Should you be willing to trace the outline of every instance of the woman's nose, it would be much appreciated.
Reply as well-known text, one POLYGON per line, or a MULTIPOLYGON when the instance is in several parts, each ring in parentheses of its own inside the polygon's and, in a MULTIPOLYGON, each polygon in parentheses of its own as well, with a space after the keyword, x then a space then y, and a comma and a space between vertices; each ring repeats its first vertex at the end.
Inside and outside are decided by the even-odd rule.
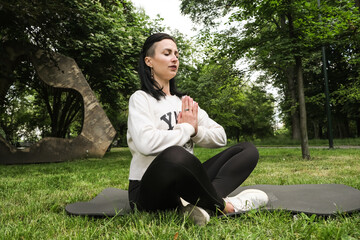
POLYGON ((178 61, 178 57, 175 55, 173 55, 171 61, 176 62, 178 61))

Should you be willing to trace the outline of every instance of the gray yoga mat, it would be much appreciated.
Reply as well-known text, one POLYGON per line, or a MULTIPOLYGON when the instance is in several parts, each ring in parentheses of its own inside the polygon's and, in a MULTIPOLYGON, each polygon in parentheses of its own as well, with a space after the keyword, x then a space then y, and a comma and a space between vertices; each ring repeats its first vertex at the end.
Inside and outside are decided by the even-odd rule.
POLYGON ((95 217, 107 216, 111 217, 120 215, 124 215, 132 211, 131 210, 128 199, 128 191, 120 189, 114 188, 106 188, 99 194, 91 200, 87 202, 79 202, 68 204, 65 208, 66 212, 71 215, 90 216, 97 216, 95 217))
MULTIPOLYGON (((334 215, 340 213, 350 213, 360 211, 360 191, 354 188, 340 184, 303 184, 299 185, 259 185, 239 187, 230 194, 230 196, 235 195, 248 188, 253 188, 262 190, 268 194, 269 198, 269 203, 262 209, 271 210, 285 210, 294 213, 298 213, 313 214, 327 216, 334 215)), ((124 215, 132 211, 128 202, 128 191, 115 188, 106 188, 94 198, 87 202, 80 202, 69 204, 65 207, 66 212, 71 215, 104 217, 106 216, 110 217, 124 215)), ((229 214, 229 216, 235 216, 244 212, 229 214)))
MULTIPOLYGON (((360 211, 360 192, 359 190, 346 185, 338 184, 303 184, 299 185, 257 185, 253 186, 239 187, 229 195, 233 196, 248 188, 254 188, 262 190, 267 193, 270 202, 263 208, 269 210, 285 210, 294 213, 316 214, 317 215, 328 216, 340 213, 350 213, 360 211)), ((235 215, 240 213, 234 213, 228 215, 235 215)))

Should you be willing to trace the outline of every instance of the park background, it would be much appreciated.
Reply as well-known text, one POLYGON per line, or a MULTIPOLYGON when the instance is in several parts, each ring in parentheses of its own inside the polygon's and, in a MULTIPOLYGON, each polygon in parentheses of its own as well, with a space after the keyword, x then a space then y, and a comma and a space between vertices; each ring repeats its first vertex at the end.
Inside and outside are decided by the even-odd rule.
MULTIPOLYGON (((81 69, 117 132, 113 146, 125 146, 128 97, 140 86, 136 71, 139 52, 145 38, 155 32, 168 32, 176 38, 181 54, 181 65, 177 80, 178 87, 184 92, 193 97, 210 116, 225 128, 230 141, 252 141, 256 142, 278 136, 294 140, 301 145, 303 158, 309 158, 308 139, 342 139, 356 138, 360 136, 359 23, 359 1, 322 2, 320 6, 318 1, 268 1, 257 3, 210 1, 185 1, 164 2, 153 2, 169 13, 178 3, 179 11, 193 21, 193 31, 187 31, 190 37, 177 29, 183 21, 189 25, 188 19, 169 22, 170 26, 165 25, 160 15, 150 18, 138 2, 138 8, 130 1, 53 1, 17 1, 1 3, 1 35, 2 47, 9 43, 19 47, 29 44, 38 48, 61 53, 74 59, 81 69), (324 73, 328 76, 325 82, 324 73)), ((83 118, 82 98, 76 92, 63 89, 55 89, 45 85, 38 77, 30 61, 23 57, 9 71, 5 65, 5 58, 2 62, 2 89, 0 97, 0 135, 9 143, 20 146, 25 142, 31 144, 45 137, 75 138, 81 131, 83 118)))
MULTIPOLYGON (((340 183, 360 188, 359 176, 360 168, 358 149, 360 132, 360 33, 360 1, 320 1, 311 0, 283 1, 276 0, 259 1, 181 0, 178 11, 192 19, 195 30, 188 36, 180 27, 181 21, 167 26, 160 16, 151 18, 134 2, 123 0, 98 0, 10 1, 0 0, 0 86, 9 85, 8 92, 0 91, 0 137, 15 146, 25 148, 45 137, 74 138, 81 132, 83 117, 82 99, 75 91, 52 88, 41 82, 28 58, 20 59, 11 71, 5 71, 4 46, 8 44, 21 47, 25 45, 60 53, 75 59, 117 132, 117 136, 103 159, 84 159, 69 163, 21 166, 1 166, 1 236, 7 238, 56 238, 59 231, 67 238, 120 238, 124 236, 142 238, 156 238, 174 236, 211 238, 212 234, 221 238, 244 236, 267 238, 316 238, 359 239, 359 215, 327 219, 299 215, 296 220, 286 213, 269 213, 227 220, 236 230, 216 220, 207 231, 202 232, 180 217, 171 215, 135 215, 117 219, 68 219, 63 209, 67 203, 90 199, 106 187, 127 188, 127 174, 130 157, 126 144, 127 107, 129 96, 140 86, 136 71, 139 52, 146 37, 155 32, 168 32, 176 38, 180 54, 181 67, 177 79, 178 87, 196 100, 207 113, 225 128, 230 144, 240 141, 252 141, 258 146, 294 146, 294 149, 260 148, 261 161, 257 170, 245 185, 260 184, 340 183), (326 110, 325 69, 328 77, 330 124, 326 110), (328 150, 330 133, 334 138, 334 149, 328 150), (315 149, 310 146, 324 146, 315 149)), ((196 152, 203 161, 217 150, 196 149, 196 152)))

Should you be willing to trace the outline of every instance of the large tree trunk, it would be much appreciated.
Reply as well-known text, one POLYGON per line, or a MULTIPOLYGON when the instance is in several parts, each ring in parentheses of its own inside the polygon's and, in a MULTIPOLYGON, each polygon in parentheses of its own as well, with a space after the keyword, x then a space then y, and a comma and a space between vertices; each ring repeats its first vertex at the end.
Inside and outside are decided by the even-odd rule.
POLYGON ((51 132, 46 135, 49 137, 53 137, 66 138, 66 137, 70 130, 70 126, 73 122, 76 117, 82 115, 82 102, 81 95, 75 91, 70 89, 64 89, 54 88, 43 83, 39 80, 34 82, 33 88, 42 96, 42 100, 46 108, 46 110, 50 118, 51 122, 50 121, 51 132))
POLYGON ((291 112, 290 110, 291 118, 292 138, 292 139, 296 140, 300 140, 301 136, 300 135, 300 128, 299 115, 297 101, 295 83, 294 68, 295 67, 292 66, 288 67, 286 71, 288 83, 288 87, 291 100, 291 112))
MULTIPOLYGON (((300 118, 300 125, 302 157, 305 159, 310 159, 310 155, 308 143, 307 124, 306 110, 305 101, 304 91, 303 76, 302 61, 301 56, 296 55, 297 51, 296 50, 292 53, 295 55, 295 71, 298 87, 299 110, 300 118)), ((290 13, 287 16, 287 17, 289 21, 288 25, 289 27, 289 34, 290 36, 293 40, 294 44, 296 44, 297 40, 296 34, 294 30, 294 26, 292 16, 290 13)))
POLYGON ((302 61, 301 57, 295 57, 296 63, 296 72, 298 87, 299 106, 300 118, 301 142, 302 155, 303 159, 310 159, 310 154, 308 142, 307 123, 306 111, 305 100, 304 90, 303 77, 302 61))
MULTIPOLYGON (((288 84, 288 91, 291 101, 291 109, 290 113, 291 121, 292 139, 296 140, 300 140, 300 132, 299 115, 297 103, 297 100, 295 84, 296 79, 294 73, 294 66, 290 66, 286 68, 285 73, 287 78, 288 84)), ((287 29, 286 16, 281 14, 280 19, 280 26, 279 30, 284 31, 287 29)))

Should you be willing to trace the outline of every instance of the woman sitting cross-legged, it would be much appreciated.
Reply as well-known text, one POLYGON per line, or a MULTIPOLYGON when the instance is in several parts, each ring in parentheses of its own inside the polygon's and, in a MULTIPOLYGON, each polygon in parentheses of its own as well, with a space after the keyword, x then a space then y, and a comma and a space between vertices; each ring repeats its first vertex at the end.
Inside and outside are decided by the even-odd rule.
POLYGON ((225 146, 227 140, 224 128, 210 118, 191 97, 182 94, 175 88, 175 79, 179 66, 179 54, 175 40, 170 36, 164 33, 157 33, 149 37, 145 42, 139 60, 139 74, 141 82, 141 89, 132 94, 129 103, 129 110, 127 139, 132 155, 129 177, 129 199, 131 207, 139 210, 152 211, 182 208, 184 212, 188 212, 196 224, 203 225, 209 221, 209 211, 225 214, 243 210, 254 209, 267 204, 268 196, 262 191, 254 189, 246 190, 233 197, 227 196, 244 182, 256 166, 259 156, 256 147, 250 143, 240 143, 230 147, 202 163, 193 154, 194 144, 204 147, 212 148, 225 146))

